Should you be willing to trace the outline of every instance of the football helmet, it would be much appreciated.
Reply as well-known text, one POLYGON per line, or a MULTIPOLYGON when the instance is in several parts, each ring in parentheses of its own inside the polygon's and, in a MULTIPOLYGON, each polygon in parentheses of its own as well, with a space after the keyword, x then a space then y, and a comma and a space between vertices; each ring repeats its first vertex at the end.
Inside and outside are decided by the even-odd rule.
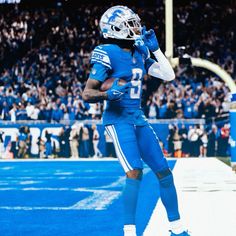
POLYGON ((137 36, 141 34, 142 27, 141 26, 141 21, 138 15, 133 12, 132 10, 125 6, 123 6, 117 5, 119 6, 114 6, 108 9, 101 17, 99 25, 102 32, 104 38, 109 38, 127 40, 134 40, 138 37, 137 36))

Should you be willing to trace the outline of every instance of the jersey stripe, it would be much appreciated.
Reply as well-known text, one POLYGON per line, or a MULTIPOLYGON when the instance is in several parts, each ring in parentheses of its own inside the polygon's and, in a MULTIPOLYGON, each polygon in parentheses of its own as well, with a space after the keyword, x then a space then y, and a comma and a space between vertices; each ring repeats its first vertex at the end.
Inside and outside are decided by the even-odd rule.
POLYGON ((111 65, 107 63, 102 60, 95 58, 97 59, 93 58, 91 60, 91 64, 98 63, 99 63, 109 68, 110 69, 111 69, 111 65))
POLYGON ((108 55, 106 51, 101 50, 97 48, 95 48, 94 51, 95 53, 95 51, 102 54, 107 55, 108 55))
POLYGON ((91 63, 97 62, 102 64, 110 68, 111 70, 111 64, 109 56, 107 52, 99 49, 97 48, 95 48, 92 54, 91 59, 91 63))
POLYGON ((110 126, 105 126, 108 133, 113 140, 116 152, 119 160, 125 172, 127 172, 133 169, 130 165, 125 157, 125 156, 120 146, 119 142, 115 129, 113 125, 108 125, 110 126))

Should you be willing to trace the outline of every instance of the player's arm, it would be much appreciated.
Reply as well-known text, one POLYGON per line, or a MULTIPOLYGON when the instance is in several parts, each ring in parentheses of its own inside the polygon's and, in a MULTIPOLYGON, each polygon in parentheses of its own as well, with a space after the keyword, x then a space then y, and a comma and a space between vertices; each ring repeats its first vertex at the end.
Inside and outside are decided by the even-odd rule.
POLYGON ((169 62, 159 47, 159 44, 154 31, 152 30, 146 31, 145 27, 143 30, 141 39, 143 40, 144 44, 141 49, 142 53, 146 56, 145 65, 146 69, 149 75, 159 78, 166 81, 170 81, 174 79, 175 75, 173 70, 169 62), (145 51, 144 45, 145 47, 152 52, 155 57, 156 60, 153 60, 145 51))
POLYGON ((163 58, 164 59, 163 61, 167 60, 162 65, 162 63, 160 59, 158 59, 158 62, 150 58, 145 62, 145 66, 148 73, 148 75, 150 75, 154 77, 158 78, 162 80, 169 81, 171 81, 175 79, 175 75, 174 72, 167 59, 163 58))
POLYGON ((108 73, 109 73, 107 69, 103 64, 97 63, 95 64, 94 64, 82 95, 83 100, 90 103, 94 103, 100 101, 106 100, 113 101, 120 100, 125 93, 129 90, 131 86, 131 82, 127 83, 123 85, 119 85, 119 79, 116 79, 113 83, 111 87, 106 91, 100 91, 101 86, 103 82, 107 77, 108 79, 108 73))
POLYGON ((175 79, 175 75, 173 70, 169 62, 165 56, 160 49, 157 50, 153 52, 153 53, 158 62, 157 62, 150 58, 147 60, 145 64, 147 68, 148 74, 155 77, 159 78, 166 81, 170 81, 175 79))
POLYGON ((100 88, 103 82, 108 78, 109 72, 111 69, 111 64, 109 56, 106 50, 106 49, 101 46, 97 46, 93 51, 91 55, 91 59, 90 62, 92 66, 89 76, 88 81, 87 79, 86 85, 83 92, 82 93, 82 97, 84 101, 91 103, 97 103, 95 102, 106 100, 108 97, 107 93, 103 91, 100 91, 100 88))
POLYGON ((99 81, 91 78, 90 77, 87 81, 85 88, 82 94, 82 97, 84 101, 91 103, 97 103, 95 102, 106 100, 108 97, 107 93, 105 92, 100 91, 100 89, 102 82, 99 81))
POLYGON ((115 101, 121 99, 125 92, 131 87, 131 83, 128 83, 122 86, 119 86, 118 81, 118 79, 114 81, 114 82, 111 87, 111 88, 104 92, 105 91, 100 91, 101 86, 104 81, 108 78, 112 69, 111 61, 109 56, 108 49, 102 46, 97 46, 94 50, 91 57, 91 63, 93 66, 91 71, 84 90, 82 94, 83 100, 90 103, 94 103, 100 101, 106 100, 115 101))

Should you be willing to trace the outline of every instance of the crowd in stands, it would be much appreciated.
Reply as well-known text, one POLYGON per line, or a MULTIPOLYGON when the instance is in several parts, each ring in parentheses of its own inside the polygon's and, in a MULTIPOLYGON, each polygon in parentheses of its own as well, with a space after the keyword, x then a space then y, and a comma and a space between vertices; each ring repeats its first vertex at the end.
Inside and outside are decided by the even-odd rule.
MULTIPOLYGON (((83 158, 91 158, 116 157, 114 146, 112 140, 106 132, 105 130, 104 134, 101 128, 99 132, 96 124, 90 125, 84 125, 81 123, 76 123, 71 126, 65 126, 55 129, 47 129, 38 136, 35 136, 35 129, 31 130, 26 124, 18 128, 13 128, 11 134, 0 131, 0 158, 18 158, 22 159, 27 158, 38 158, 42 159, 55 158, 70 158, 74 159, 83 158)), ((230 142, 229 131, 229 125, 226 123, 220 126, 214 124, 209 126, 203 125, 189 125, 182 123, 184 124, 170 124, 168 137, 166 138, 167 142, 160 141, 163 152, 166 157, 175 157, 179 158, 184 157, 211 157, 215 156, 226 157, 230 155, 229 142, 230 142)))
POLYGON ((181 76, 176 78, 172 83, 163 83, 156 92, 153 92, 148 98, 146 103, 144 107, 147 118, 148 117, 151 119, 180 118, 184 118, 188 119, 193 118, 206 118, 219 117, 223 115, 228 113, 229 109, 228 95, 228 88, 224 84, 224 83, 217 78, 212 77, 204 78, 204 83, 198 81, 197 77, 189 75, 182 74, 181 76))
MULTIPOLYGON (((16 5, 6 10, 1 10, 0 19, 0 120, 45 120, 49 122, 58 122, 65 120, 100 119, 103 109, 103 104, 87 104, 80 97, 89 72, 89 60, 91 52, 95 46, 101 42, 98 24, 101 15, 107 7, 90 5, 68 10, 59 7, 47 9, 21 9, 16 5)), ((209 72, 181 64, 176 70, 176 80, 170 83, 161 83, 157 80, 150 78, 145 79, 143 86, 143 105, 145 113, 149 119, 162 118, 207 118, 219 116, 229 111, 227 96, 229 89, 217 76, 209 72)), ((236 15, 236 9, 229 5, 218 5, 214 3, 199 4, 195 1, 190 1, 186 6, 177 6, 174 11, 174 31, 175 53, 179 46, 186 46, 186 51, 190 56, 205 58, 220 65, 235 79, 236 40, 234 19, 236 15)), ((135 8, 147 28, 154 27, 164 52, 164 5, 154 8, 135 8)))

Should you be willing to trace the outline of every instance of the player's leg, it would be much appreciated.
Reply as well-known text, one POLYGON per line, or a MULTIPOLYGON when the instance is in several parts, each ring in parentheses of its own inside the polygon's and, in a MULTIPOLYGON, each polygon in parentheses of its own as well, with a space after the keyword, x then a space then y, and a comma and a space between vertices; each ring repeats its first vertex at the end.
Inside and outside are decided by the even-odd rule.
POLYGON ((109 135, 112 137, 116 152, 116 154, 126 174, 126 182, 123 191, 124 213, 124 236, 136 236, 135 217, 136 213, 136 209, 140 184, 142 176, 142 163, 136 139, 135 131, 133 126, 128 124, 119 124, 115 125, 110 125, 105 127, 109 135))
POLYGON ((182 233, 185 233, 181 222, 180 217, 178 206, 178 202, 177 195, 172 173, 164 156, 160 146, 159 141, 154 131, 150 125, 146 125, 148 126, 137 127, 136 131, 139 145, 140 151, 142 158, 147 164, 153 170, 157 177, 159 181, 160 189, 160 196, 163 204, 167 212, 168 219, 170 223, 171 231, 177 235, 185 235, 182 233))

